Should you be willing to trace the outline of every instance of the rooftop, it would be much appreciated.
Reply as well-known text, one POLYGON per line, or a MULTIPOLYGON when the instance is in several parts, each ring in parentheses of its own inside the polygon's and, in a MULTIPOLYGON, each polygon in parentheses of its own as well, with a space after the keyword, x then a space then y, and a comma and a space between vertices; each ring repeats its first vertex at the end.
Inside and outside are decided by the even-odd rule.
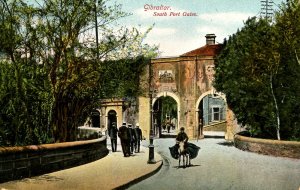
POLYGON ((179 56, 215 56, 219 54, 222 49, 223 45, 221 44, 214 44, 212 45, 206 45, 201 47, 188 52, 181 55, 179 56))

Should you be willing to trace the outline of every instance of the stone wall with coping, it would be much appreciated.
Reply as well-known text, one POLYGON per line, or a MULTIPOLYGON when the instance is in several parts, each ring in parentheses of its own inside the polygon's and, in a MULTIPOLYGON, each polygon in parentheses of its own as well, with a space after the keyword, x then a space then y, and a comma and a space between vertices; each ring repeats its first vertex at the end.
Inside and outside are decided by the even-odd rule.
POLYGON ((0 147, 0 183, 3 182, 12 180, 25 178, 52 172, 76 166, 88 163, 99 159, 106 156, 109 152, 107 148, 106 136, 102 136, 101 138, 91 140, 60 143, 50 144, 34 145, 18 147, 0 147))
POLYGON ((239 149, 262 154, 274 156, 285 157, 300 159, 300 142, 294 141, 283 141, 275 140, 263 139, 247 137, 236 134, 234 137, 234 141, 235 147, 239 149))

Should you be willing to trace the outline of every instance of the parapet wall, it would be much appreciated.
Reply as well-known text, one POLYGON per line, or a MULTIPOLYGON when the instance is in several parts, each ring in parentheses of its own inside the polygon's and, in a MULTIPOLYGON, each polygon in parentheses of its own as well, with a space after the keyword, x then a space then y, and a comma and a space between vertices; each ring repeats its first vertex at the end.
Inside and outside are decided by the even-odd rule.
POLYGON ((70 142, 51 144, 35 145, 19 147, 0 147, 0 183, 6 181, 24 178, 38 175, 56 171, 76 166, 91 162, 101 158, 107 155, 108 153, 106 138, 106 136, 96 139, 91 140, 70 142))
POLYGON ((239 149, 262 154, 275 156, 284 157, 295 158, 300 159, 300 142, 294 141, 283 141, 275 140, 263 139, 247 137, 236 134, 234 137, 234 141, 235 147, 239 148, 239 149))

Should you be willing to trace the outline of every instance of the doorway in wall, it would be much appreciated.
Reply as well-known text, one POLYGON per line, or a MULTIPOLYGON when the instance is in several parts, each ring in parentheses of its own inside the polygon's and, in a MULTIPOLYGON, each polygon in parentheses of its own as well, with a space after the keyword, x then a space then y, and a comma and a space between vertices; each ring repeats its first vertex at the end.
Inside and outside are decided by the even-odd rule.
POLYGON ((108 113, 107 118, 108 116, 107 129, 109 132, 110 130, 110 129, 112 125, 112 124, 114 121, 117 125, 117 114, 115 110, 110 110, 108 113))
POLYGON ((164 96, 166 97, 160 97, 154 102, 153 111, 153 118, 155 134, 159 137, 172 136, 176 135, 176 132, 178 128, 178 107, 177 102, 173 98, 169 96, 164 96))

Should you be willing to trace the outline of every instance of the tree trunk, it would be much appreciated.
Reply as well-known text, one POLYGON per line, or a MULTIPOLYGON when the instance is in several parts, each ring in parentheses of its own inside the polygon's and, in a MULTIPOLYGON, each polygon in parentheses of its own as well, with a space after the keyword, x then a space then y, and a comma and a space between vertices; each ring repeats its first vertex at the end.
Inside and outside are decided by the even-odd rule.
POLYGON ((276 126, 277 134, 277 139, 280 140, 280 119, 278 106, 276 98, 274 93, 273 84, 273 78, 271 73, 270 78, 270 83, 271 93, 274 101, 276 113, 277 127, 276 126))
POLYGON ((77 140, 77 129, 79 121, 80 116, 83 110, 88 104, 90 102, 84 101, 86 100, 75 99, 71 99, 66 97, 62 97, 55 100, 56 102, 54 103, 53 112, 53 116, 52 125, 54 134, 55 142, 68 142, 77 140))
MULTIPOLYGON (((295 53, 296 59, 299 65, 300 65, 300 61, 297 54, 297 51, 295 49, 295 53)), ((300 2, 300 1, 299 0, 299 2, 300 2)))

